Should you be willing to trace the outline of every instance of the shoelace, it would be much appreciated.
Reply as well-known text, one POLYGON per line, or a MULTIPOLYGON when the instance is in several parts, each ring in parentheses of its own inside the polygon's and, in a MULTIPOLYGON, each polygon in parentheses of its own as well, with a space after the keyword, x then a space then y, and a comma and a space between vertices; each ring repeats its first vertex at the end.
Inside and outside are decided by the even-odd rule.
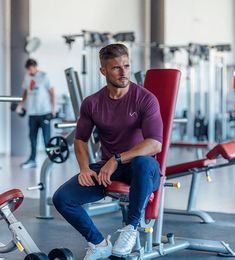
POLYGON ((121 241, 121 244, 128 242, 128 241, 131 237, 133 232, 137 232, 138 231, 134 230, 129 229, 131 230, 123 229, 119 229, 115 232, 120 232, 121 234, 121 235, 118 240, 120 243, 121 241), (122 233, 125 232, 124 234, 122 233))
MULTIPOLYGON (((90 243, 89 247, 85 248, 87 250, 86 254, 85 259, 90 256, 94 253, 96 253, 94 252, 98 249, 97 248, 95 245, 91 244, 90 243)), ((111 237, 112 236, 108 235, 106 240, 108 245, 109 242, 111 237)))
POLYGON ((87 251, 84 259, 85 259, 94 253, 95 253, 96 249, 97 248, 93 245, 88 246, 90 247, 85 248, 87 251))

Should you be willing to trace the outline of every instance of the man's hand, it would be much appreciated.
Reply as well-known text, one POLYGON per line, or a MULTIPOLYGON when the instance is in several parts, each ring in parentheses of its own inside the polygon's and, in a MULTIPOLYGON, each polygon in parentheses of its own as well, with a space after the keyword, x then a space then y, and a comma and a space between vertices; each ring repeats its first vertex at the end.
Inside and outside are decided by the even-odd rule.
POLYGON ((17 105, 16 109, 16 113, 21 113, 22 109, 24 106, 23 102, 21 102, 17 105))
POLYGON ((111 176, 117 168, 118 165, 114 157, 111 157, 101 169, 98 176, 98 181, 101 186, 101 184, 104 185, 106 187, 111 184, 110 176, 111 178, 111 176))
POLYGON ((56 116, 56 112, 53 108, 52 113, 53 118, 57 117, 56 116))
POLYGON ((81 186, 95 186, 95 184, 92 178, 92 175, 98 182, 98 177, 96 172, 88 168, 89 169, 83 170, 81 170, 80 174, 78 176, 78 181, 81 186))

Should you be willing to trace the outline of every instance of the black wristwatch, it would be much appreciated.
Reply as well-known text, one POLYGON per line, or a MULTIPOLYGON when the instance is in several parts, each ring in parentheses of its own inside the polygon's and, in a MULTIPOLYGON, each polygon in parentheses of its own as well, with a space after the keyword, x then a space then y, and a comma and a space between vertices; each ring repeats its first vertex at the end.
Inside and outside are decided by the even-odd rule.
POLYGON ((120 154, 116 154, 114 155, 116 162, 117 160, 118 165, 121 165, 122 164, 121 155, 120 154))

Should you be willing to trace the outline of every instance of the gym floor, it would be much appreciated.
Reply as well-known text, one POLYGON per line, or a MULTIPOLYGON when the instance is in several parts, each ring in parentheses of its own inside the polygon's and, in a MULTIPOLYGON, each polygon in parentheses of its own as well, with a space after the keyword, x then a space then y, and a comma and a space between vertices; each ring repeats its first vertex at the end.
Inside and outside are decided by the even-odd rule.
MULTIPOLYGON (((54 210, 53 213, 55 220, 39 220, 35 218, 38 212, 38 205, 39 191, 27 191, 26 188, 38 184, 40 177, 40 167, 45 158, 45 154, 40 154, 38 160, 38 168, 24 170, 20 169, 19 164, 26 158, 12 157, 0 157, 0 174, 1 178, 0 193, 12 188, 20 188, 24 193, 26 198, 21 207, 17 210, 16 215, 19 221, 22 221, 26 228, 32 236, 40 248, 47 253, 54 247, 59 247, 63 246, 71 249, 75 255, 75 259, 81 259, 85 252, 86 243, 77 232, 64 221, 54 210)), ((198 199, 197 208, 213 212, 219 212, 224 214, 211 213, 217 223, 206 225, 201 225, 196 217, 188 217, 165 215, 164 228, 164 233, 173 232, 179 236, 185 236, 198 238, 223 240, 230 243, 231 247, 235 250, 234 225, 235 209, 234 205, 235 197, 235 191, 234 187, 235 183, 235 166, 211 171, 212 183, 207 183, 205 175, 202 174, 200 189, 198 193, 198 199)), ((177 179, 181 184, 181 189, 167 188, 166 195, 166 207, 171 208, 184 209, 186 205, 188 192, 190 185, 190 176, 177 179)), ((73 155, 67 162, 61 165, 55 165, 53 170, 51 183, 52 187, 52 192, 61 184, 79 171, 73 155)), ((118 211, 117 213, 108 214, 94 217, 95 221, 105 235, 109 234, 113 235, 112 242, 117 234, 114 233, 121 223, 121 215, 118 211)), ((194 159, 194 151, 186 149, 179 149, 175 148, 170 150, 168 165, 194 159)), ((215 255, 205 254, 186 250, 166 257, 164 259, 204 259, 208 258, 213 259, 217 259, 215 255)), ((1 240, 0 242, 5 243, 10 239, 6 224, 2 221, 0 226, 1 240)), ((0 259, 3 257, 10 260, 23 259, 18 251, 4 255, 0 254, 0 259)))

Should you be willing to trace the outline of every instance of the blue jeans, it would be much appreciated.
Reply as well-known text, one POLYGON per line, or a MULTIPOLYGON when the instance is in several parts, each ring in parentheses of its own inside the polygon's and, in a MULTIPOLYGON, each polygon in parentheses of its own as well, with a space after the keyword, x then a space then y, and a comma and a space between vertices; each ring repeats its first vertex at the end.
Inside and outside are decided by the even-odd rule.
POLYGON ((31 154, 29 159, 31 160, 35 160, 36 158, 37 139, 38 133, 39 128, 42 128, 43 137, 45 146, 47 146, 48 143, 50 139, 50 122, 47 118, 47 116, 48 114, 44 115, 36 116, 29 116, 29 135, 31 146, 31 154))
MULTIPOLYGON (((92 186, 81 186, 78 182, 78 175, 76 175, 61 186, 55 193, 53 197, 53 202, 56 208, 61 215, 77 230, 85 237, 87 241, 96 244, 100 243, 104 238, 96 227, 84 208, 81 206, 84 204, 97 201, 105 197, 105 193, 104 186, 100 185, 92 186)), ((158 189, 160 182, 160 171, 158 162, 153 157, 147 156, 136 156, 130 163, 121 165, 117 169, 111 176, 112 181, 116 180, 124 182, 130 185, 128 224, 132 224, 136 228, 141 218, 148 200, 152 192, 158 189)), ((98 164, 91 164, 90 168, 98 174, 102 165, 98 164)))

